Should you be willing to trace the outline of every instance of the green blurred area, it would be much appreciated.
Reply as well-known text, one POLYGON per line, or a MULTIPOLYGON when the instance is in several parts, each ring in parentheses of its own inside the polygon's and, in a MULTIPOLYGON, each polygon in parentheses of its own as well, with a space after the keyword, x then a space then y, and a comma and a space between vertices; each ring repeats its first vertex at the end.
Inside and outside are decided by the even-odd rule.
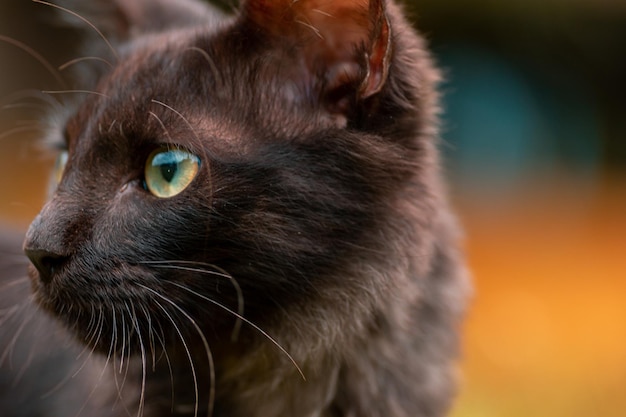
POLYGON ((447 69, 448 82, 444 88, 447 99, 446 130, 443 137, 450 141, 452 166, 460 170, 463 177, 478 175, 480 180, 486 180, 481 169, 487 169, 487 175, 499 174, 501 179, 540 172, 569 174, 579 178, 590 178, 610 172, 623 175, 626 167, 626 79, 626 1, 566 1, 562 0, 493 2, 483 1, 426 1, 414 2, 419 25, 428 35, 443 67, 447 69))

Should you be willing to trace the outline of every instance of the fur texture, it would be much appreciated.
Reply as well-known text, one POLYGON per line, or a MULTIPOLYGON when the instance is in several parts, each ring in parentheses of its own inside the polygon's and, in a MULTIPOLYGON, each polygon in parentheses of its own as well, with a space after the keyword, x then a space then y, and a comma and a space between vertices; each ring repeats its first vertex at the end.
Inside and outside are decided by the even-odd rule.
MULTIPOLYGON (((396 3, 379 1, 249 0, 237 16, 228 17, 192 1, 139 1, 99 4, 84 12, 115 42, 112 50, 98 37, 87 48, 100 51, 110 62, 99 67, 97 81, 57 137, 70 156, 58 185, 28 232, 23 246, 33 262, 29 274, 37 303, 101 358, 89 359, 81 380, 65 382, 94 390, 83 415, 123 415, 128 411, 150 417, 174 415, 333 417, 432 417, 445 415, 454 392, 454 362, 458 354, 458 328, 465 304, 467 280, 457 246, 457 229, 444 196, 437 153, 438 74, 422 41, 409 26, 396 3), (199 174, 183 192, 171 198, 159 199, 146 190, 144 167, 151 152, 163 146, 185 149, 202 159, 199 174)), ((61 350, 60 371, 71 374, 72 363, 61 350)), ((75 401, 54 395, 47 399, 75 405, 75 401)), ((22 342, 37 345, 35 333, 22 342)))

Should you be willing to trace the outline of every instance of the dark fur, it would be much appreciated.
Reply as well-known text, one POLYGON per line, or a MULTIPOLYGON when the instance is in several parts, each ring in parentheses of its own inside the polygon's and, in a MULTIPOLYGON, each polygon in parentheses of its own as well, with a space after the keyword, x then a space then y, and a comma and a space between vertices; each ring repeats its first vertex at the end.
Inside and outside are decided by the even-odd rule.
MULTIPOLYGON (((356 1, 335 1, 331 9, 336 20, 317 20, 308 7, 326 7, 324 2, 312 0, 267 2, 250 0, 239 17, 229 18, 182 1, 168 14, 168 2, 136 2, 108 10, 107 35, 116 40, 120 58, 99 77, 95 90, 66 122, 64 139, 71 155, 61 183, 30 228, 24 245, 28 251, 43 251, 56 268, 51 280, 42 280, 34 268, 29 269, 37 302, 87 345, 111 359, 102 379, 88 370, 65 386, 96 387, 84 415, 120 415, 144 406, 144 416, 193 415, 196 402, 201 415, 213 410, 213 416, 359 416, 432 417, 445 415, 454 391, 454 362, 458 352, 458 325, 464 308, 467 283, 457 248, 456 228, 443 196, 437 153, 437 74, 420 38, 413 32, 394 3, 359 6, 356 1), (172 199, 157 199, 142 188, 144 161, 159 142, 180 144, 202 158, 202 171, 187 190, 172 199), (312 19, 330 46, 296 21, 300 15, 312 19), (244 316, 264 332, 231 314, 240 310, 239 286, 243 295, 244 316), (200 396, 196 398, 187 347, 193 359, 200 396), (271 336, 297 363, 301 370, 263 332, 271 336), (212 367, 202 338, 211 348, 212 367), (140 396, 145 372, 145 397, 140 396), (116 378, 121 398, 116 400, 116 378)), ((22 343, 37 344, 37 335, 28 332, 22 343)), ((88 368, 103 366, 98 360, 88 359, 88 368)), ((56 394, 46 400, 69 402, 56 394)), ((65 356, 58 368, 72 365, 65 356)))

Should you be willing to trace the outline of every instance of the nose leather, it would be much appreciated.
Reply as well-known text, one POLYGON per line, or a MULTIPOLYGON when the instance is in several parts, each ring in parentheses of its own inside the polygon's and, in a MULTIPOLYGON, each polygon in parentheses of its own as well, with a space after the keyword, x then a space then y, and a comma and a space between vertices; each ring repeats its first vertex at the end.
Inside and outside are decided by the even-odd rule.
POLYGON ((50 283, 68 258, 65 256, 54 253, 46 250, 38 249, 32 249, 26 248, 25 253, 39 273, 40 280, 44 283, 50 283))

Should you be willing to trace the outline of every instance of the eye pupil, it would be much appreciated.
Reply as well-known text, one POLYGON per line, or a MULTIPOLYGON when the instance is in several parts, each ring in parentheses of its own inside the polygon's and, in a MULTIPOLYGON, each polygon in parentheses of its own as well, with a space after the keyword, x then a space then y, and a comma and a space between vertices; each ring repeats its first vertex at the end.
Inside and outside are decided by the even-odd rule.
POLYGON ((163 178, 166 182, 171 183, 175 176, 176 176, 177 170, 177 164, 175 163, 168 163, 160 166, 161 174, 163 178))

